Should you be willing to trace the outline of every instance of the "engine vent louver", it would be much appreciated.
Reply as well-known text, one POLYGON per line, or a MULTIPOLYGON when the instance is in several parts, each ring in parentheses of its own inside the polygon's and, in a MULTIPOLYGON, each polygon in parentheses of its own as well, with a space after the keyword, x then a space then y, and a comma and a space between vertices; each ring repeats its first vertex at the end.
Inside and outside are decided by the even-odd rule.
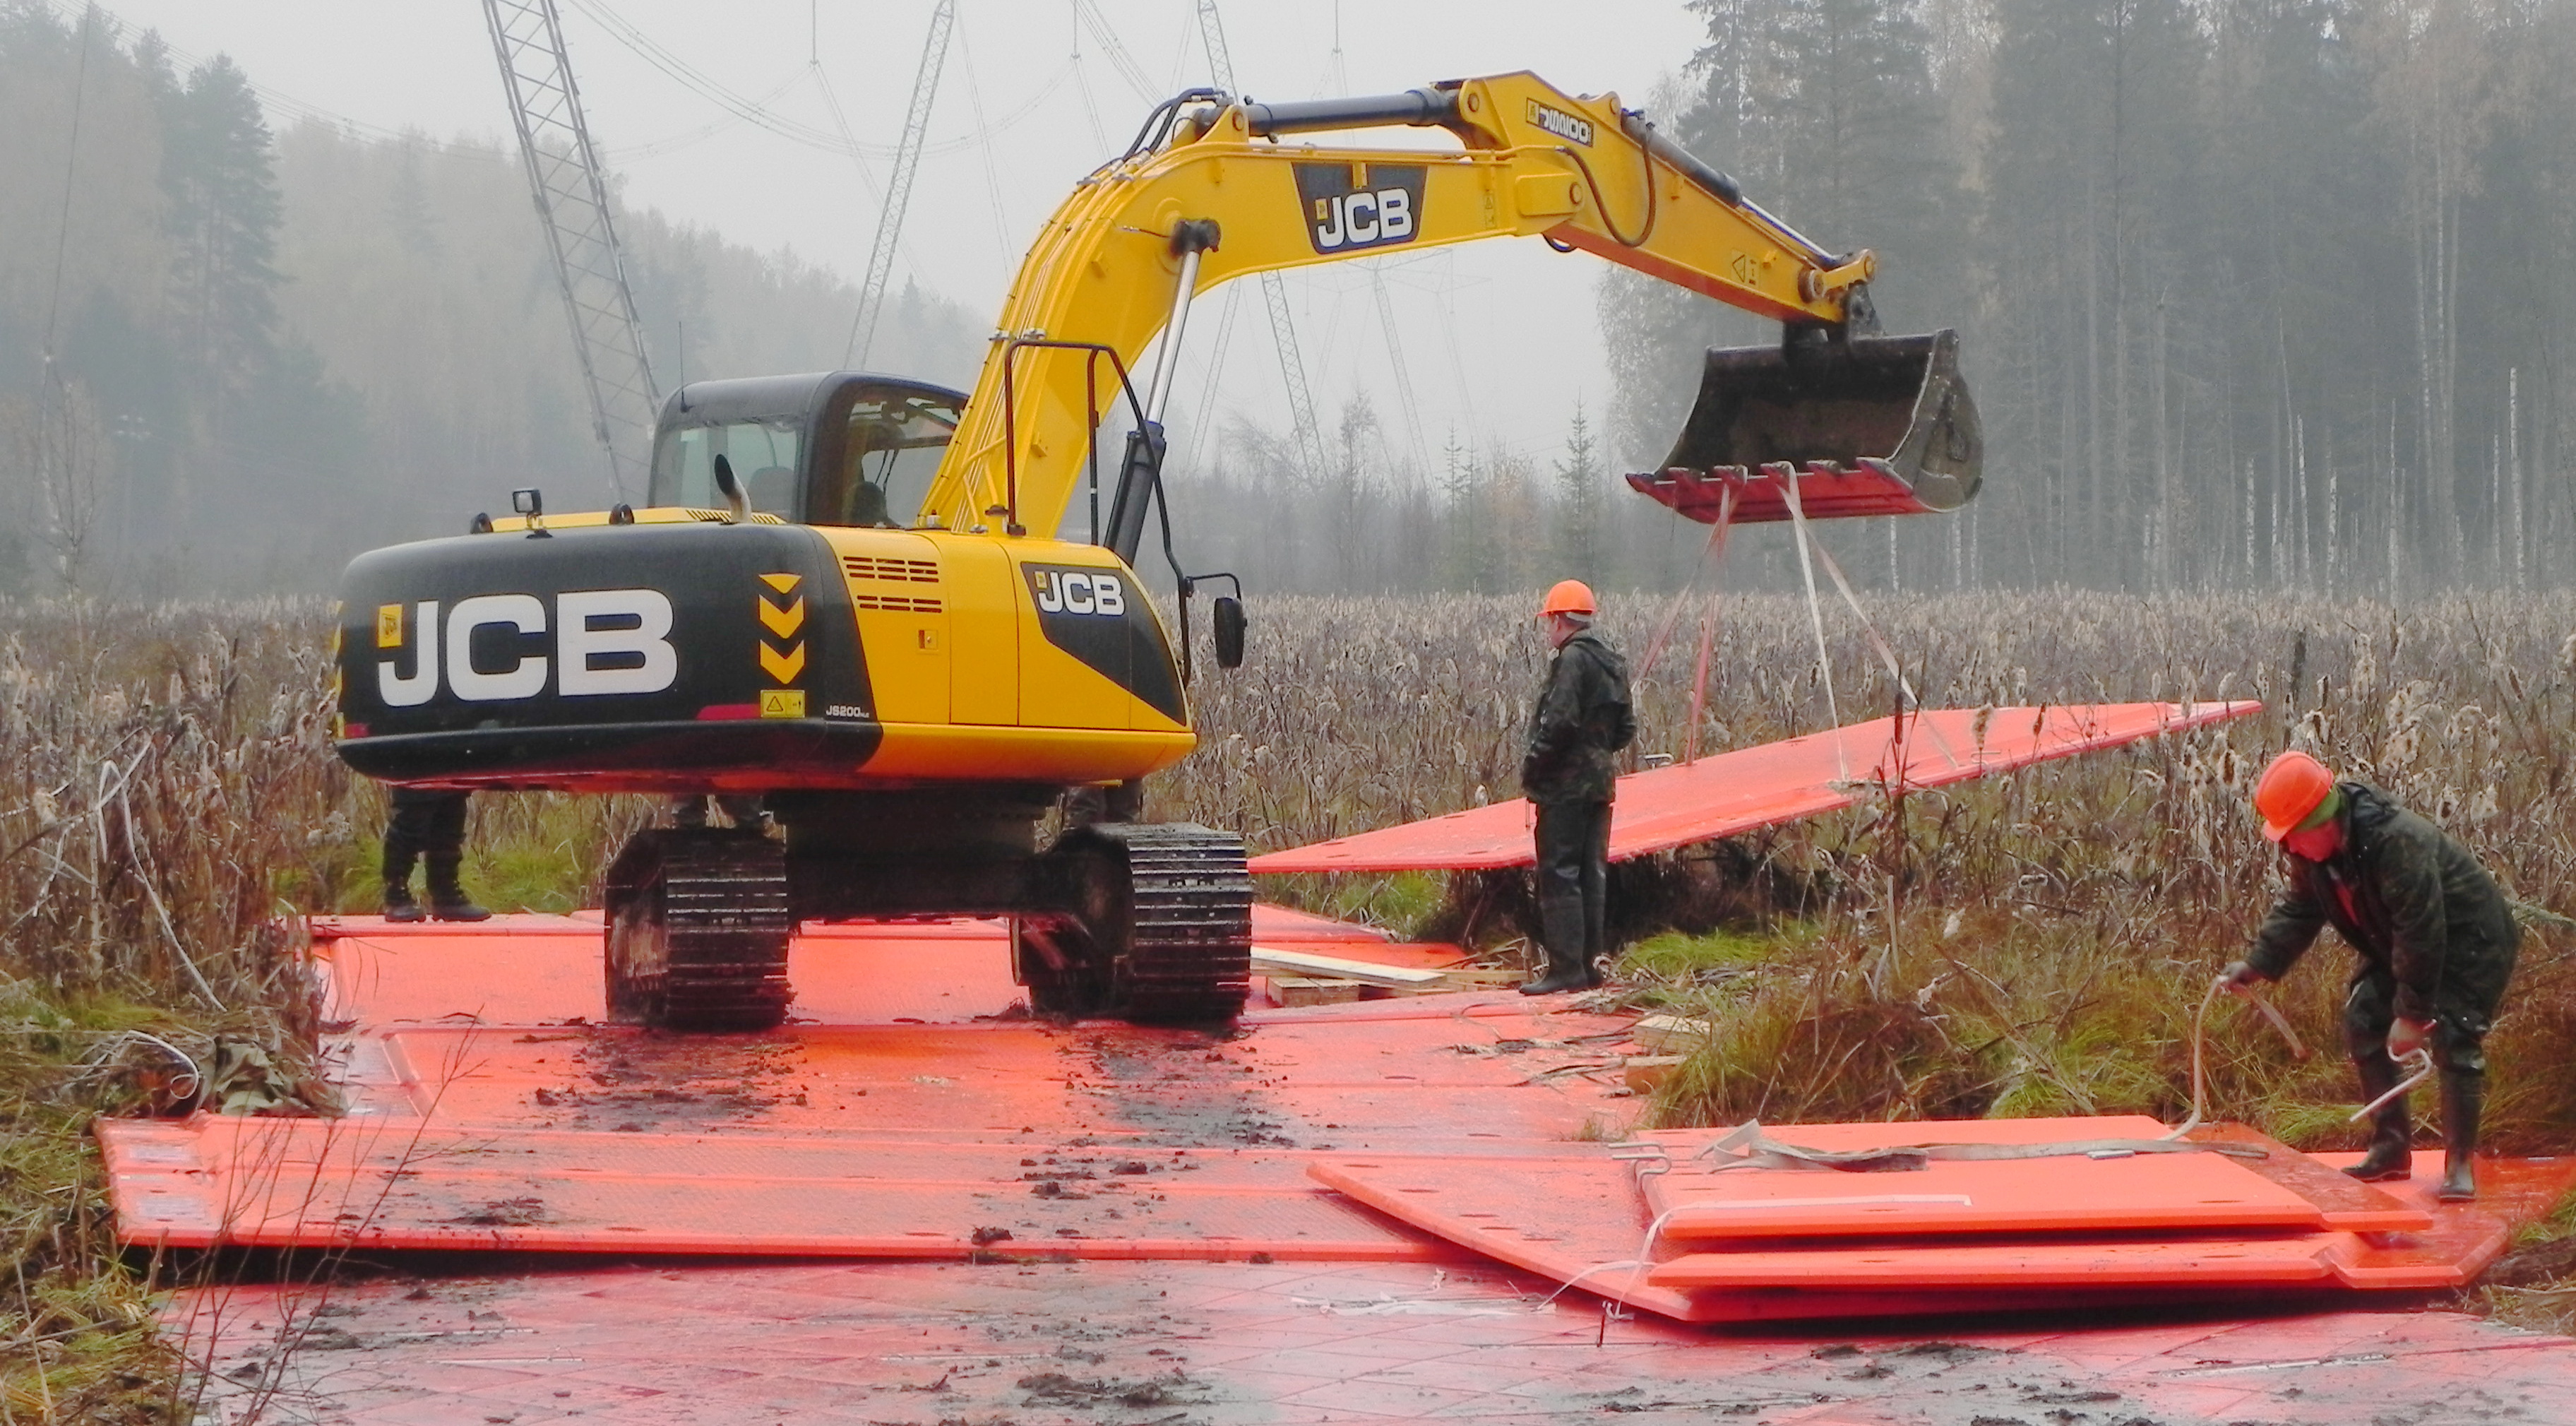
POLYGON ((934 614, 941 613, 943 609, 940 599, 923 597, 884 596, 854 592, 851 597, 855 609, 934 614))
MULTIPOLYGON (((940 576, 936 561, 845 554, 840 561, 850 581, 875 583, 938 584, 940 576)), ((877 593, 853 588, 851 596, 855 609, 939 615, 944 610, 941 599, 927 595, 877 593)))
POLYGON ((841 562, 849 579, 934 584, 939 582, 939 570, 936 561, 901 558, 843 555, 841 562))

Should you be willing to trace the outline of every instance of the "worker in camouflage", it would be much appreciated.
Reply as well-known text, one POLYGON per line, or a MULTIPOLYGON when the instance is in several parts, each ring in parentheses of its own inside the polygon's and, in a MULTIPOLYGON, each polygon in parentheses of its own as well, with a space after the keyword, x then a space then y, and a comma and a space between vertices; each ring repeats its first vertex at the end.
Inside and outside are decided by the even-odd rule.
POLYGON ((1607 858, 1617 752, 1633 742, 1635 731, 1626 661, 1590 628, 1597 607, 1589 588, 1569 579, 1551 588, 1539 611, 1554 653, 1532 716, 1520 778, 1535 811, 1536 880, 1546 972, 1520 987, 1522 994, 1545 994, 1599 985, 1605 945, 1607 858))
MULTIPOLYGON (((2486 1082, 2482 1043, 2497 1014, 2516 960, 2521 931, 2497 883, 2464 846, 2366 782, 2336 780, 2316 758, 2289 751, 2268 767, 2254 794, 2266 835, 2286 852, 2289 888, 2261 925, 2254 950, 2224 973, 2232 988, 2281 978, 2330 922, 2359 956, 2344 1009, 2346 1039, 2366 1103, 2389 1096, 2400 1081, 2397 1061, 2427 1048, 2440 1069, 2447 1170, 2435 1196, 2446 1202, 2475 1198, 2473 1161, 2486 1082)), ((2411 1126, 2404 1096, 2395 1096, 2375 1113, 2368 1154, 2348 1172, 2364 1180, 2401 1179, 2411 1174, 2411 1126)))

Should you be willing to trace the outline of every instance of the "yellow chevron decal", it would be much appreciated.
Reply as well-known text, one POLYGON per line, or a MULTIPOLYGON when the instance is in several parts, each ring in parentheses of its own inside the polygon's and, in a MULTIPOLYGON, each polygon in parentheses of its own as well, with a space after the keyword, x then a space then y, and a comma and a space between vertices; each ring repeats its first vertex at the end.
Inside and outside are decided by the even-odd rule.
POLYGON ((800 595, 790 605, 776 605, 765 597, 757 600, 760 621, 775 637, 786 639, 800 629, 805 616, 805 602, 800 595))
POLYGON ((778 683, 788 683, 797 679, 805 664, 805 654, 802 643, 790 647, 783 655, 762 644, 759 648, 759 661, 762 668, 778 683))
POLYGON ((801 581, 802 575, 791 573, 768 573, 760 576, 762 581, 781 594, 790 593, 801 581))

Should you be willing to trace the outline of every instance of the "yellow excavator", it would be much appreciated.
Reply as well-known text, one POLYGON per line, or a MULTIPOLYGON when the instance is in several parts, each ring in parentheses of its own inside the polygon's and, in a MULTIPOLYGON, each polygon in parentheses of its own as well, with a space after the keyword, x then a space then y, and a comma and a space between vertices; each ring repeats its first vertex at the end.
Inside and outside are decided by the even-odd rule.
MULTIPOLYGON (((1789 494, 1812 516, 1946 511, 1974 493, 1980 446, 1952 335, 1879 336, 1866 298, 1874 256, 1819 248, 1608 95, 1574 97, 1521 73, 1437 84, 1396 95, 1273 105, 1192 89, 1157 106, 1126 153, 1087 176, 1049 220, 1015 278, 973 392, 860 372, 691 383, 665 402, 645 507, 549 516, 533 490, 468 535, 374 550, 346 570, 337 640, 338 752, 358 772, 410 787, 757 796, 766 817, 649 828, 623 846, 607 873, 606 983, 613 1016, 681 1030, 763 1030, 787 1013, 787 938, 799 920, 974 915, 1010 918, 1015 972, 1039 1011, 1171 1023, 1229 1019, 1248 992, 1251 888, 1239 839, 1197 824, 1133 821, 1142 779, 1191 752, 1189 609, 1197 585, 1160 533, 1181 593, 1177 642, 1135 573, 1162 479, 1164 412, 1193 299, 1243 274, 1510 235, 1585 250, 1784 324, 1779 346, 1709 353, 1699 402, 1665 466, 1631 483, 1697 519, 1778 519, 1789 494), (1445 130, 1455 148, 1376 148, 1306 143, 1299 135, 1394 127, 1445 130), (1042 850, 1034 829, 1059 804, 1085 808, 1042 850)), ((1240 588, 1208 609, 1219 663, 1241 661, 1240 588)))

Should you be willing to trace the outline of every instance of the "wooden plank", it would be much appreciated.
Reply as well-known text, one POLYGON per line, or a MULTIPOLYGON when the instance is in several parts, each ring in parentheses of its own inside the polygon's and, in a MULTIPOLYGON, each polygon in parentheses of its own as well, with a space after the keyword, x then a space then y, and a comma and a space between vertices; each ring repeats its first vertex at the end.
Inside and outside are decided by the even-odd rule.
POLYGON ((1411 969, 1256 945, 1251 950, 1251 969, 1258 973, 1356 980, 1367 984, 1407 988, 1433 986, 1442 982, 1445 972, 1435 969, 1411 969))
POLYGON ((1361 999, 1367 987, 1357 980, 1272 975, 1267 977, 1273 999, 1283 1008, 1295 1008, 1313 1005, 1348 1003, 1361 999))
POLYGON ((1711 1038, 1712 1028, 1707 1022, 1679 1017, 1658 1015, 1641 1018, 1632 1029, 1632 1038, 1638 1047, 1650 1055, 1685 1054, 1697 1048, 1711 1038))
POLYGON ((1624 1082, 1631 1091, 1640 1095, 1652 1094, 1686 1057, 1676 1055, 1630 1056, 1623 1061, 1624 1082))

